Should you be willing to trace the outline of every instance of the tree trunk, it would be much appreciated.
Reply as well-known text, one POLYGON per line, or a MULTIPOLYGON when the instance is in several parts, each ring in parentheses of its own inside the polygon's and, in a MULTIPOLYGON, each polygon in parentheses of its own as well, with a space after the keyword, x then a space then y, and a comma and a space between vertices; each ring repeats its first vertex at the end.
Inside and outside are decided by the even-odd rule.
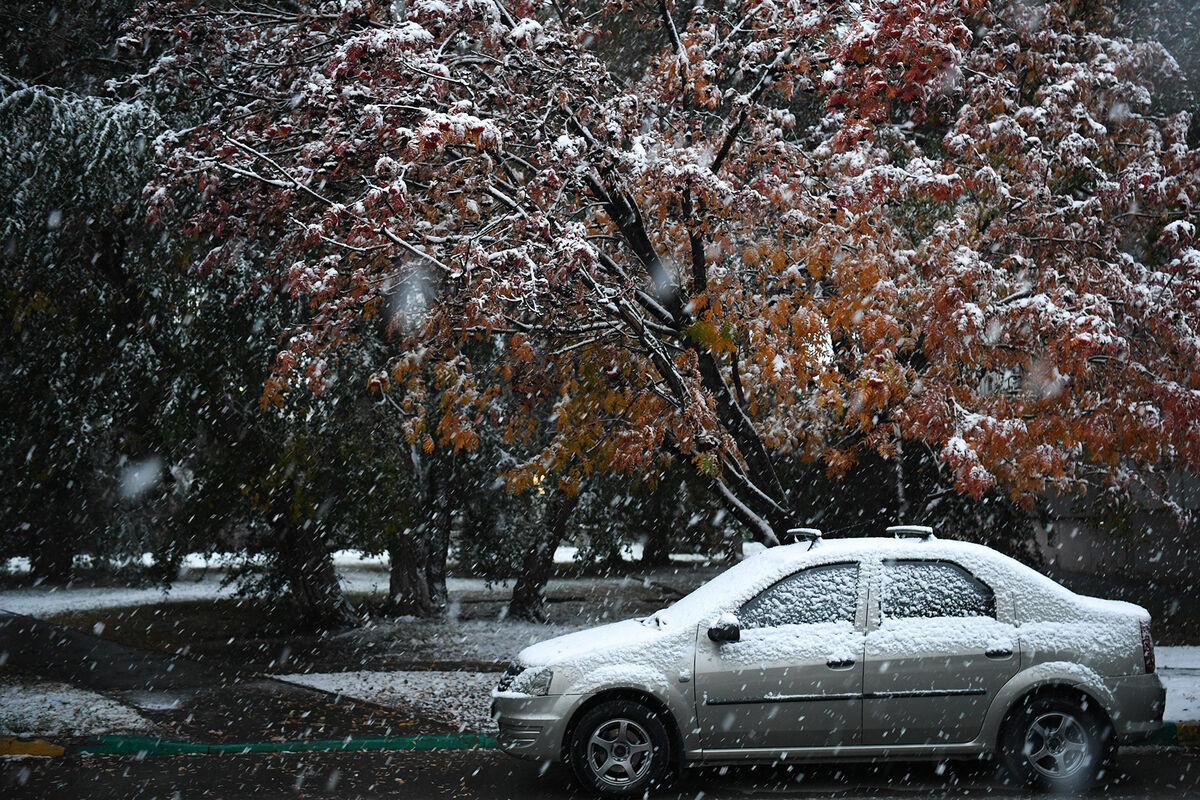
POLYGON ((664 479, 659 482, 652 492, 648 503, 650 513, 645 525, 646 536, 640 561, 642 567, 662 567, 670 563, 670 525, 664 512, 666 503, 670 500, 671 490, 675 488, 675 484, 664 479))
POLYGON ((622 574, 626 572, 626 563, 622 553, 623 547, 622 543, 618 540, 609 543, 607 551, 602 562, 605 575, 610 576, 622 574))
POLYGON ((508 609, 508 616, 532 621, 543 622, 547 621, 545 593, 545 587, 552 573, 554 552, 565 536, 566 527, 570 517, 578 502, 578 493, 572 496, 560 488, 556 488, 545 517, 545 522, 534 543, 523 559, 521 574, 517 577, 508 609))
POLYGON ((898 523, 905 524, 909 522, 910 507, 906 492, 906 480, 904 472, 904 455, 902 441, 897 430, 897 451, 895 457, 895 482, 898 512, 896 519, 898 523))
POLYGON ((428 559, 423 552, 424 548, 419 535, 410 535, 406 532, 395 537, 389 547, 390 566, 389 579, 389 612, 398 615, 408 614, 425 617, 434 616, 437 610, 429 584, 426 567, 428 559))
POLYGON ((445 514, 443 519, 437 519, 431 527, 428 551, 429 555, 426 561, 426 580, 436 613, 441 614, 446 612, 449 602, 447 583, 447 565, 450 535, 450 524, 449 515, 445 514))
POLYGON ((447 576, 447 563, 453 517, 453 507, 452 496, 455 488, 453 456, 435 450, 430 468, 427 494, 431 516, 425 526, 425 574, 430 595, 437 613, 444 613, 448 605, 447 576))
POLYGON ((656 568, 667 566, 670 562, 670 555, 669 532, 668 526, 660 523, 651 526, 647 534, 640 561, 641 567, 656 568))
POLYGON ((280 520, 277 527, 280 563, 293 597, 299 605, 306 621, 312 626, 329 630, 342 630, 359 626, 363 622, 343 592, 329 551, 318 532, 280 520))
POLYGON ((75 548, 65 541, 51 541, 48 536, 40 544, 36 552, 31 555, 31 575, 38 583, 65 584, 71 581, 75 548))
POLYGON ((730 563, 738 563, 744 558, 744 545, 742 533, 737 529, 728 534, 724 544, 725 556, 725 560, 730 563))
POLYGON ((445 613, 448 605, 447 576, 447 562, 453 518, 454 467, 453 456, 437 450, 427 455, 414 446, 410 454, 419 489, 417 501, 429 516, 410 531, 394 537, 390 546, 389 604, 391 613, 430 617, 445 613))

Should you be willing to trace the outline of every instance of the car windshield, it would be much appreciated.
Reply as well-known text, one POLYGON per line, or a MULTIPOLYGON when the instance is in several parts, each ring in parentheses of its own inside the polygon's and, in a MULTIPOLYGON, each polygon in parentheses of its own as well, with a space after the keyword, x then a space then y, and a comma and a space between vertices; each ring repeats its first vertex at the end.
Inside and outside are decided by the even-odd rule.
POLYGON ((720 574, 669 606, 642 619, 643 624, 658 628, 695 624, 702 614, 721 607, 734 598, 743 595, 750 586, 759 582, 767 570, 763 561, 765 553, 747 559, 720 574))

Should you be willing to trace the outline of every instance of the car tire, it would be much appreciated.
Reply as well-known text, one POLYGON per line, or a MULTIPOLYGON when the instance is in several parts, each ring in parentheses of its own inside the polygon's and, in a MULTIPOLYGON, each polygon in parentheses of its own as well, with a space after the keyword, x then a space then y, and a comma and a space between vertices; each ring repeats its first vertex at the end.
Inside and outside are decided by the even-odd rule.
POLYGON ((658 714, 641 703, 630 700, 612 700, 602 702, 585 712, 574 727, 569 744, 568 758, 571 769, 580 785, 602 797, 611 798, 642 797, 652 790, 667 785, 671 776, 671 740, 666 727, 658 714))
POLYGON ((1076 793, 1086 791, 1115 754, 1115 734, 1107 716, 1091 702, 1060 695, 1042 695, 1027 698, 1011 712, 1002 730, 999 744, 1000 758, 1009 776, 1019 784, 1054 793, 1076 793))

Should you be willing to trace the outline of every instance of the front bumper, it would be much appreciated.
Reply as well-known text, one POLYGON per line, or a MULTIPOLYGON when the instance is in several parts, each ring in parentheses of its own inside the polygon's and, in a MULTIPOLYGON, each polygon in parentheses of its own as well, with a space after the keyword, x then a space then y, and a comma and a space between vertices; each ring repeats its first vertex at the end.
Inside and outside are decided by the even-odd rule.
POLYGON ((498 742, 501 749, 513 756, 534 760, 560 761, 562 757, 562 749, 567 725, 580 698, 576 695, 559 695, 537 696, 503 694, 493 697, 491 716, 497 721, 499 728, 498 742))
POLYGON ((1111 717, 1119 742, 1125 744, 1136 744, 1152 737, 1162 728, 1166 693, 1162 681, 1156 673, 1115 678, 1107 680, 1113 694, 1114 702, 1111 717))

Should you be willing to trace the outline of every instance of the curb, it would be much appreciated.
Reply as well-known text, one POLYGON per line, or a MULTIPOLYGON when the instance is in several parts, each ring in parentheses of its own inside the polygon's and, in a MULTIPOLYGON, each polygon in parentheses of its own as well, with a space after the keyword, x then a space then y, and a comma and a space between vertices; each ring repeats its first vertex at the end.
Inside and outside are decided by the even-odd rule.
POLYGON ((0 741, 0 756, 9 755, 54 756, 62 755, 66 752, 63 746, 53 744, 43 739, 22 739, 17 737, 1 736, 0 741))

